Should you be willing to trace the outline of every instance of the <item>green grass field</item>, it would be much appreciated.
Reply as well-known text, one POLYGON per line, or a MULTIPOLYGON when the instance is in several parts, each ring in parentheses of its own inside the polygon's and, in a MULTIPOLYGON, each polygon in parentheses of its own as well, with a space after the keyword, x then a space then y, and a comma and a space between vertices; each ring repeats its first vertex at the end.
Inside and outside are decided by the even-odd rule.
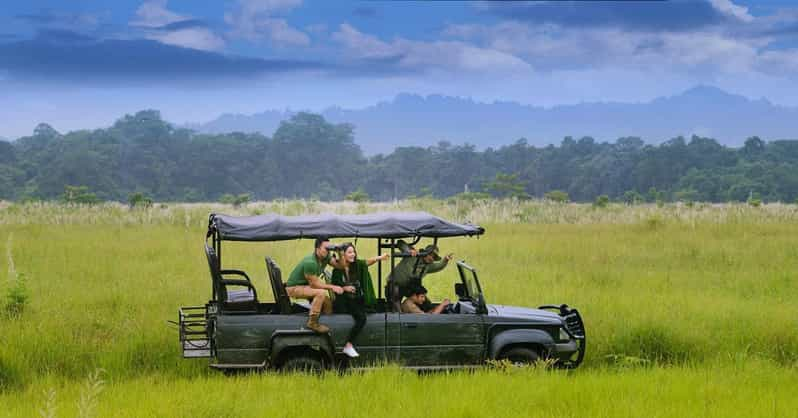
MULTIPOLYGON (((735 206, 657 206, 594 208, 590 206, 508 202, 482 205, 420 201, 395 205, 336 205, 301 202, 260 203, 237 209, 204 205, 176 205, 133 211, 114 205, 85 208, 48 205, 0 205, 0 273, 0 296, 5 307, 9 290, 23 279, 29 299, 20 315, 0 315, 0 416, 389 416, 567 416, 796 416, 798 409, 798 267, 798 210, 795 205, 735 206), (180 306, 202 304, 209 298, 210 281, 201 248, 209 210, 231 213, 398 210, 427 209, 446 217, 479 221, 488 231, 483 238, 442 240, 441 247, 477 267, 489 303, 530 306, 562 302, 579 308, 586 321, 589 350, 583 367, 573 372, 527 369, 417 375, 390 365, 376 371, 317 377, 268 373, 228 377, 208 369, 206 360, 182 360, 175 330, 166 325, 180 306)), ((248 271, 264 300, 271 296, 262 256, 271 255, 287 270, 313 246, 309 241, 226 245, 223 265, 248 271)), ((456 270, 450 269, 424 280, 434 298, 452 297, 456 270)), ((376 252, 373 240, 358 241, 362 256, 376 252)))

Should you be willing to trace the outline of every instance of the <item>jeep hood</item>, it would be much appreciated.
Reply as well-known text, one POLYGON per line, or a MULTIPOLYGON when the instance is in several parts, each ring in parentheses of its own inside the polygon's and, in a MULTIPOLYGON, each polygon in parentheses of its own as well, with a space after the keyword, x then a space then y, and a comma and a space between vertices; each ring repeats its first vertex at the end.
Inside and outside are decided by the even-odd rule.
POLYGON ((538 323, 546 323, 558 326, 562 324, 562 320, 560 316, 554 313, 545 310, 520 307, 497 305, 488 305, 487 307, 489 316, 496 317, 519 320, 538 323))

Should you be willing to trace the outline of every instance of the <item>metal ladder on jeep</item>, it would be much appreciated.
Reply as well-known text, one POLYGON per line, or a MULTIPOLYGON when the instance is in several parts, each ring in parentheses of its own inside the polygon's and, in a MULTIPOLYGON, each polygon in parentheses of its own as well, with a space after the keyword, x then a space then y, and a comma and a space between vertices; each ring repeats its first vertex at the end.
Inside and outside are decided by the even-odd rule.
POLYGON ((184 358, 207 358, 213 356, 212 331, 212 323, 208 319, 208 305, 204 306, 197 306, 181 307, 179 310, 179 336, 182 348, 184 358))

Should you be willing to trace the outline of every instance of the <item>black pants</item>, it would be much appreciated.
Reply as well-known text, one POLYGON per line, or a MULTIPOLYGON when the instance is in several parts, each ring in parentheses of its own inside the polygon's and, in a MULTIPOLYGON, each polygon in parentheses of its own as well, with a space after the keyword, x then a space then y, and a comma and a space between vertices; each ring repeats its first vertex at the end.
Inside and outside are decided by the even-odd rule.
POLYGON ((362 298, 355 298, 344 295, 338 295, 335 300, 334 306, 336 312, 344 313, 348 313, 354 318, 354 324, 347 338, 347 341, 353 343, 366 324, 366 319, 365 306, 362 298))

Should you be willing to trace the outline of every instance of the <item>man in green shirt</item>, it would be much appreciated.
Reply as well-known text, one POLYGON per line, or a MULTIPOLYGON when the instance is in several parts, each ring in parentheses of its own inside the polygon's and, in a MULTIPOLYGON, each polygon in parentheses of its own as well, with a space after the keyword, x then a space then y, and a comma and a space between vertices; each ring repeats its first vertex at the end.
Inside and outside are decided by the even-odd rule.
POLYGON ((322 312, 326 314, 332 313, 332 304, 328 294, 328 289, 339 295, 343 293, 343 288, 335 285, 326 284, 321 277, 322 273, 328 264, 336 266, 327 248, 330 244, 329 239, 325 237, 317 237, 314 243, 314 252, 303 258, 290 274, 286 286, 286 291, 289 297, 311 300, 311 307, 306 327, 318 333, 328 333, 329 327, 319 323, 319 317, 322 312))
MULTIPOLYGON (((396 245, 400 252, 410 256, 402 259, 394 268, 388 279, 392 286, 398 288, 398 297, 408 297, 410 289, 422 286, 422 279, 426 274, 435 273, 444 269, 453 256, 453 253, 447 254, 444 258, 440 257, 438 253, 439 249, 436 245, 431 244, 424 248, 420 253, 415 249, 402 240, 399 240, 396 245)), ((428 301, 427 305, 432 305, 428 301)))

